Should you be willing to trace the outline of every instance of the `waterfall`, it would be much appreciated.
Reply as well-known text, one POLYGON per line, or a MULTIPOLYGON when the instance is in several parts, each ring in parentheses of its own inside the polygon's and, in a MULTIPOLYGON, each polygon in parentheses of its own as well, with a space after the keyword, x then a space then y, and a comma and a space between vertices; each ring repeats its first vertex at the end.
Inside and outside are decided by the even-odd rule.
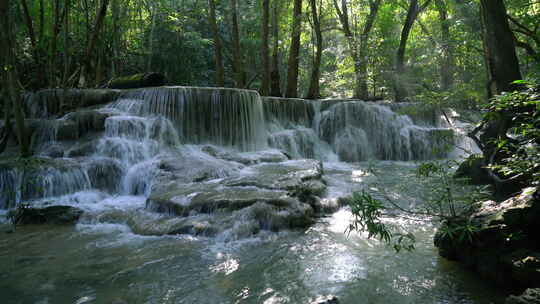
POLYGON ((148 196, 164 163, 180 162, 175 167, 182 168, 182 161, 193 162, 193 167, 211 163, 214 169, 210 171, 194 168, 199 179, 224 177, 228 174, 216 174, 219 167, 224 166, 234 171, 239 164, 254 163, 246 153, 240 157, 220 155, 237 165, 232 165, 207 154, 209 148, 203 149, 195 145, 207 145, 244 152, 279 149, 294 159, 310 158, 325 161, 359 162, 372 159, 387 160, 420 160, 447 157, 447 150, 443 148, 455 141, 452 129, 440 127, 439 115, 433 111, 411 112, 412 104, 381 104, 350 100, 328 100, 316 101, 267 97, 261 98, 256 91, 219 88, 161 87, 130 90, 46 90, 25 96, 27 114, 35 119, 28 120, 32 138, 32 148, 39 157, 34 163, 24 168, 15 161, 0 161, 0 208, 13 207, 22 201, 51 198, 88 190, 114 194, 148 196), (61 116, 68 109, 78 110, 61 116))
POLYGON ((349 162, 365 161, 370 159, 387 160, 423 160, 444 157, 447 151, 445 149, 435 150, 433 149, 454 144, 453 132, 446 128, 439 128, 434 125, 430 125, 435 119, 435 114, 430 116, 424 113, 414 118, 422 124, 417 126, 409 115, 401 115, 393 111, 389 105, 350 100, 337 100, 311 101, 292 99, 267 98, 264 105, 266 117, 270 125, 268 129, 270 146, 287 151, 292 156, 298 158, 314 158, 322 160, 329 160, 338 159, 349 162))
POLYGON ((186 143, 200 144, 207 143, 238 148, 244 151, 258 150, 266 147, 265 126, 261 99, 256 91, 230 89, 199 88, 181 87, 167 87, 165 88, 153 88, 128 91, 122 95, 122 99, 112 104, 110 108, 126 111, 135 115, 144 116, 160 115, 172 121, 177 129, 182 141, 186 143))

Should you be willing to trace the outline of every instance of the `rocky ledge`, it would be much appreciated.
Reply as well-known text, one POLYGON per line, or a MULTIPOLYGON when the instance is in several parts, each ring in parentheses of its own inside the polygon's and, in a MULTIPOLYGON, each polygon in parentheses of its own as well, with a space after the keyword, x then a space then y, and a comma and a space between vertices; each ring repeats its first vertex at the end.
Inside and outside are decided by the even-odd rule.
MULTIPOLYGON (((447 231, 456 231, 464 221, 464 219, 443 223, 435 237, 435 244, 439 249, 439 254, 448 259, 458 261, 477 272, 484 278, 505 287, 510 287, 512 292, 521 292, 527 288, 540 287, 540 236, 538 232, 540 228, 540 191, 536 188, 526 188, 518 195, 500 203, 489 201, 481 203, 478 210, 470 216, 471 232, 467 237, 459 237, 459 233, 452 236, 447 231)), ((538 302, 514 302, 508 303, 540 303, 538 302)))
MULTIPOLYGON (((180 233, 201 234, 223 234, 235 238, 256 234, 262 230, 278 231, 286 229, 307 227, 313 223, 315 214, 324 209, 319 198, 327 189, 322 177, 323 170, 321 162, 313 160, 282 160, 278 162, 264 153, 253 165, 245 166, 241 162, 221 161, 212 155, 203 163, 195 160, 181 162, 190 166, 180 166, 174 159, 162 161, 156 181, 146 204, 146 210, 163 214, 159 221, 149 221, 147 227, 136 227, 140 234, 176 234, 180 233), (201 176, 193 180, 186 176, 201 176)), ((224 157, 230 159, 231 154, 224 157)))

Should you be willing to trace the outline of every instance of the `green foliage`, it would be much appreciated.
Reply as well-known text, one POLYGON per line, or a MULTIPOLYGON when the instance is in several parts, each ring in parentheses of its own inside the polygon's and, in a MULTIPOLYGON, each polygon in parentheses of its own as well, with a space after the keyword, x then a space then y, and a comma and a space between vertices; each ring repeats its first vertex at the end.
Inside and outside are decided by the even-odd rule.
POLYGON ((508 130, 506 138, 500 138, 495 142, 498 152, 504 156, 501 160, 489 167, 507 178, 520 177, 529 181, 535 185, 540 184, 540 93, 538 83, 534 82, 519 81, 518 83, 524 86, 523 90, 505 93, 496 97, 490 101, 487 107, 486 119, 491 120, 498 119, 498 115, 503 114, 512 116, 511 124, 508 130))
POLYGON ((392 246, 397 253, 403 250, 410 251, 414 250, 415 238, 413 234, 396 232, 396 229, 383 221, 383 217, 388 209, 380 200, 373 198, 370 194, 365 191, 353 193, 351 197, 348 201, 353 215, 353 219, 348 227, 346 232, 359 231, 368 233, 368 238, 375 238, 392 246))
POLYGON ((441 237, 447 239, 457 242, 461 243, 465 242, 472 243, 475 233, 480 229, 472 223, 468 218, 458 218, 458 221, 448 221, 443 224, 438 230, 441 237))

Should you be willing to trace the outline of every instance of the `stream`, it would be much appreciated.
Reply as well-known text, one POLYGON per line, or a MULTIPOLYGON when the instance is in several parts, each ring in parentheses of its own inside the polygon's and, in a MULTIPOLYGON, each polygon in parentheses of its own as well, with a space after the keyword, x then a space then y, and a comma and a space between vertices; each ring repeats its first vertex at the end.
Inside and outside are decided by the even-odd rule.
POLYGON ((308 102, 300 100, 262 99, 252 91, 188 88, 169 88, 129 91, 108 104, 54 118, 48 98, 32 96, 27 100, 38 124, 33 136, 33 148, 43 159, 36 170, 23 174, 12 163, 0 163, 0 189, 4 195, 0 202, 0 302, 8 303, 308 303, 321 295, 336 295, 341 303, 501 303, 504 293, 455 264, 439 257, 433 243, 436 224, 425 218, 386 219, 406 231, 414 233, 417 239, 415 251, 397 253, 390 247, 359 232, 345 233, 352 217, 348 206, 337 206, 337 199, 361 190, 377 193, 382 189, 402 206, 418 206, 428 189, 413 177, 418 161, 453 156, 450 152, 432 151, 446 142, 449 129, 433 119, 433 115, 408 116, 397 113, 397 107, 350 101, 308 102), (85 213, 74 226, 32 225, 18 227, 14 233, 8 233, 7 210, 23 201, 31 201, 35 206, 68 205, 82 209, 85 213), (290 190, 307 183, 314 189, 324 188, 316 200, 327 212, 313 212, 315 205, 300 201, 290 194, 290 190), (30 180, 35 187, 11 192, 30 180))

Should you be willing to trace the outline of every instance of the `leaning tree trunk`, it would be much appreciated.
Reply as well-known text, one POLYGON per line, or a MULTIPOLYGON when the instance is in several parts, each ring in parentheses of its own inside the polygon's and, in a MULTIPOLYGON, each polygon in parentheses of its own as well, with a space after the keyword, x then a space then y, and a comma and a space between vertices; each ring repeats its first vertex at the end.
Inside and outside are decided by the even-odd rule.
POLYGON ((310 4, 313 21, 313 28, 315 32, 316 40, 316 52, 315 57, 313 63, 313 67, 310 80, 310 84, 306 99, 317 99, 321 97, 320 90, 320 68, 322 56, 323 44, 323 40, 320 22, 320 19, 316 3, 316 0, 309 0, 310 4))
POLYGON ((224 70, 222 52, 222 47, 221 38, 219 34, 219 31, 216 19, 215 4, 214 0, 208 0, 209 6, 209 19, 214 41, 214 56, 216 72, 216 85, 220 87, 224 87, 224 70))
POLYGON ((400 42, 396 56, 396 62, 394 80, 394 84, 395 100, 399 102, 407 99, 409 94, 407 87, 407 81, 405 77, 405 53, 408 40, 415 21, 420 13, 428 6, 431 0, 427 0, 420 6, 418 0, 410 0, 410 4, 408 10, 406 18, 401 34, 400 42))
POLYGON ((298 97, 299 54, 300 48, 301 24, 302 4, 302 0, 294 0, 293 19, 292 27, 291 32, 291 44, 290 48, 288 61, 287 82, 285 97, 292 98, 298 97))
POLYGON ((274 0, 273 7, 272 25, 273 39, 273 48, 271 68, 270 77, 271 77, 270 84, 271 88, 270 94, 271 96, 280 97, 282 96, 281 91, 279 64, 279 22, 278 24, 279 16, 279 8, 280 0, 274 0))

